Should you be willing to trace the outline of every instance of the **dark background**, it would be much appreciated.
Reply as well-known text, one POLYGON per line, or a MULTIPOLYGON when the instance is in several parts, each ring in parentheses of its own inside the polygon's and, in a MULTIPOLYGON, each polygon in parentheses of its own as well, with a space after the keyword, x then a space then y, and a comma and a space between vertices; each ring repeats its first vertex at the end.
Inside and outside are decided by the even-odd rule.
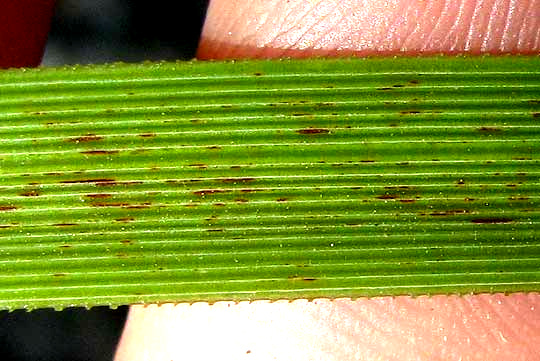
MULTIPOLYGON (((44 66, 114 62, 138 62, 146 60, 163 60, 190 59, 194 57, 206 10, 208 0, 172 1, 156 0, 58 0, 56 12, 43 61, 44 66)), ((107 307, 96 307, 90 310, 79 308, 71 308, 60 312, 48 309, 31 311, 19 310, 12 312, 0 311, 0 358, 5 361, 111 361, 128 312, 125 306, 113 311, 107 307)))
POLYGON ((208 0, 173 1, 163 0, 58 0, 55 17, 43 61, 43 65, 83 64, 121 61, 128 62, 137 62, 145 60, 163 60, 186 59, 194 57, 206 10, 208 0))

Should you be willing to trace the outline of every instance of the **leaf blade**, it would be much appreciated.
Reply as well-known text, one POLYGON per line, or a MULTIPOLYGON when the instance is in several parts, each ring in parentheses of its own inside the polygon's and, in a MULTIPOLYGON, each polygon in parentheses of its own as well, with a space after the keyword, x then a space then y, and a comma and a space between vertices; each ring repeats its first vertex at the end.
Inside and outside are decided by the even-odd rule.
POLYGON ((12 71, 0 73, 0 255, 0 308, 112 305, 146 302, 213 301, 228 299, 340 297, 437 293, 538 291, 540 287, 540 254, 539 231, 540 127, 536 117, 540 110, 540 75, 537 57, 488 57, 480 58, 374 59, 258 61, 229 63, 169 63, 12 71))

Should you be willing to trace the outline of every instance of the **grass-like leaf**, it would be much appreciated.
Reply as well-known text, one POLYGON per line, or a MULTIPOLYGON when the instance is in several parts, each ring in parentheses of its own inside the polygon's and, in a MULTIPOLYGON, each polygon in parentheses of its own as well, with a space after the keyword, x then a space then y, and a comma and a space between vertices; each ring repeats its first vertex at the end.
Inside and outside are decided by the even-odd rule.
POLYGON ((157 63, 0 71, 0 309, 129 304, 133 303, 327 297, 540 290, 540 59, 536 57, 488 57, 480 58, 421 58, 157 63))

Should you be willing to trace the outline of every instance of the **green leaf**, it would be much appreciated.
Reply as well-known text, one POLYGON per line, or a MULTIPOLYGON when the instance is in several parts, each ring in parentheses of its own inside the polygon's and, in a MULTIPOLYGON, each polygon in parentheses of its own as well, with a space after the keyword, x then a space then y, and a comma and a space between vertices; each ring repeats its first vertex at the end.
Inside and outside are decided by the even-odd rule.
POLYGON ((238 300, 450 293, 540 291, 540 57, 461 57, 156 63, 0 71, 0 309, 109 305, 158 302, 238 300))

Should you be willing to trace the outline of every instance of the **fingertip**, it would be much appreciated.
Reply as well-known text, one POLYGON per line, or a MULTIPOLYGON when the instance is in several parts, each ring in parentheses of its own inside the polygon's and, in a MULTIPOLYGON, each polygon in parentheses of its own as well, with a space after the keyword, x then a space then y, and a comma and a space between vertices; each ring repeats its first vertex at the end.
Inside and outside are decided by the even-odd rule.
POLYGON ((202 59, 296 57, 321 56, 361 56, 455 54, 540 54, 540 0, 526 0, 518 2, 510 0, 488 0, 480 2, 435 0, 429 2, 404 0, 322 0, 314 1, 292 0, 212 0, 209 6, 197 56, 202 59))
POLYGON ((449 295, 411 297, 407 296, 348 299, 327 299, 282 301, 227 302, 138 306, 132 307, 124 335, 117 354, 116 361, 187 359, 192 360, 303 360, 413 360, 534 360, 540 349, 540 293, 517 293, 508 295, 500 294, 483 294, 463 296, 449 295))

